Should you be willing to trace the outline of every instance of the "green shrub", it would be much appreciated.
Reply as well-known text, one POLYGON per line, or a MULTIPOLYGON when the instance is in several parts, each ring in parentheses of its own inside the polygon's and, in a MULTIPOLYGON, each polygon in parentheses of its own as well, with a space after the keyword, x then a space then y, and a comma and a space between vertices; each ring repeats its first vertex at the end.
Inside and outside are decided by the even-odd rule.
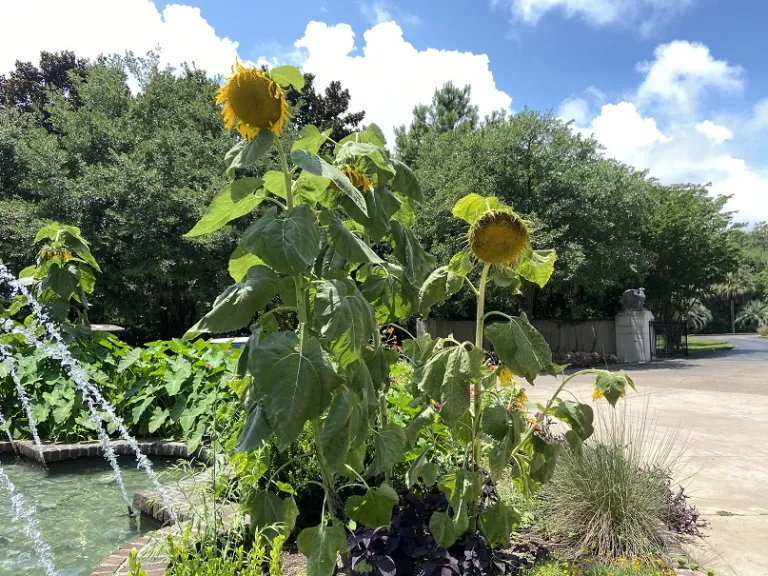
POLYGON ((665 548, 669 540, 669 533, 666 527, 668 493, 665 488, 665 482, 670 474, 673 457, 677 456, 672 449, 673 435, 660 442, 653 436, 654 431, 644 417, 635 426, 632 420, 612 415, 607 421, 603 421, 599 437, 586 443, 580 452, 566 451, 555 470, 553 480, 540 491, 535 513, 545 531, 559 539, 566 557, 577 557, 586 552, 597 558, 635 557, 665 548))

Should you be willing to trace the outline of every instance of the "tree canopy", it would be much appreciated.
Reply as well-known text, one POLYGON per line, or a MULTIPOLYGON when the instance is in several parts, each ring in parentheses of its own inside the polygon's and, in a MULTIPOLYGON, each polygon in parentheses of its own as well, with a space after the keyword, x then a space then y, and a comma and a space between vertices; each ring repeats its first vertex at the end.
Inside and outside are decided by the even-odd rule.
MULTIPOLYGON (((30 63, 18 63, 15 71, 0 83, 0 256, 17 272, 34 261, 33 239, 42 222, 54 220, 80 227, 104 272, 93 300, 92 319, 126 325, 134 331, 134 339, 180 336, 230 281, 220 263, 228 259, 243 231, 234 225, 206 238, 184 238, 218 191, 227 184, 222 158, 237 140, 226 130, 214 98, 219 82, 194 69, 161 69, 155 59, 112 56, 87 63, 70 53, 42 54, 39 68, 30 63), (129 76, 137 80, 141 88, 134 94, 129 87, 129 76)), ((358 125, 365 113, 346 114, 350 95, 336 82, 319 97, 310 83, 295 101, 297 116, 343 136, 358 125)), ((264 158, 253 170, 257 176, 278 165, 275 155, 264 158)), ((286 134, 286 146, 296 138, 295 131, 286 134)))

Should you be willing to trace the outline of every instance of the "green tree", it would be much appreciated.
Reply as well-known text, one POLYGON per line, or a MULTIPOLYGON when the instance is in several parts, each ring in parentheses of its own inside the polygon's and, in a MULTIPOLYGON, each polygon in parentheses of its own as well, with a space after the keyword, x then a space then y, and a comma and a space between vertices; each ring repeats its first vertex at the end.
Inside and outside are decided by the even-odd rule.
MULTIPOLYGON (((495 118, 474 131, 455 130, 444 133, 431 145, 421 148, 415 163, 417 174, 425 190, 426 206, 417 215, 418 223, 415 228, 426 248, 443 261, 462 247, 463 239, 451 210, 457 199, 471 192, 499 197, 532 223, 535 248, 554 247, 559 261, 552 280, 544 289, 531 285, 525 287, 521 302, 511 300, 510 291, 496 287, 488 294, 494 306, 501 309, 521 307, 538 316, 558 318, 579 318, 610 315, 616 312, 621 292, 628 286, 638 285, 646 270, 648 254, 643 243, 641 223, 649 217, 650 205, 647 198, 649 183, 644 174, 604 158, 595 140, 581 138, 552 115, 526 110, 517 114, 495 118)), ((472 305, 465 294, 437 308, 435 314, 454 317, 471 317, 472 305)))
POLYGON ((430 105, 418 105, 414 107, 413 112, 414 118, 409 127, 401 126, 395 129, 396 143, 399 158, 407 164, 412 165, 416 161, 419 151, 426 142, 433 140, 441 134, 458 130, 465 131, 472 131, 478 126, 479 118, 477 106, 471 104, 471 86, 467 85, 462 88, 456 87, 450 80, 441 88, 436 90, 430 105))
POLYGON ((653 204, 653 210, 647 222, 645 244, 652 254, 649 274, 644 282, 650 306, 659 319, 671 320, 684 311, 689 310, 695 300, 708 293, 712 286, 725 281, 728 274, 736 268, 738 254, 732 222, 732 213, 723 211, 728 197, 712 197, 706 187, 695 185, 683 185, 667 186, 656 185, 650 189, 649 199, 653 204))
POLYGON ((293 126, 299 130, 310 125, 317 127, 322 131, 331 130, 330 137, 337 142, 352 133, 361 128, 365 115, 364 111, 349 113, 348 111, 351 100, 351 95, 347 89, 343 89, 339 81, 332 81, 324 90, 324 94, 317 94, 314 85, 315 76, 310 73, 304 73, 304 86, 300 91, 290 87, 286 92, 286 100, 292 105, 296 107, 296 112, 293 118, 293 126))
POLYGON ((748 295, 754 291, 755 287, 754 275, 750 269, 742 265, 736 270, 727 274, 724 281, 713 286, 712 291, 715 295, 727 301, 730 308, 730 330, 733 334, 736 330, 736 318, 735 307, 737 303, 741 301, 748 295))

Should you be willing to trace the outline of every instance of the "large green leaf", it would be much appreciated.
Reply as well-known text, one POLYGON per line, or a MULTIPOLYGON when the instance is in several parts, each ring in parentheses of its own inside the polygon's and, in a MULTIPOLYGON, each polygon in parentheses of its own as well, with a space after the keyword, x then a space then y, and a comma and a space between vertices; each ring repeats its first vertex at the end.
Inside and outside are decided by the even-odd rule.
POLYGON ((359 358, 362 347, 369 342, 376 327, 375 317, 371 306, 357 288, 354 281, 348 279, 325 281, 319 285, 315 298, 315 316, 322 336, 330 341, 335 356, 344 367, 359 358))
POLYGON ((235 452, 244 452, 261 449, 266 443, 273 432, 267 420, 265 411, 261 402, 253 402, 246 414, 245 421, 239 435, 235 448, 235 452))
POLYGON ((379 126, 373 123, 366 127, 363 131, 350 134, 343 138, 335 148, 334 153, 337 153, 346 142, 354 142, 369 143, 383 149, 386 145, 386 139, 383 132, 379 126))
POLYGON ((384 262, 364 241, 360 239, 351 232, 338 220, 333 220, 328 228, 328 233, 334 248, 340 254, 347 260, 351 262, 366 264, 364 263, 377 264, 384 262))
POLYGON ((498 548, 505 549, 509 547, 511 534, 516 526, 520 521, 520 515, 513 507, 499 500, 487 509, 481 515, 481 525, 483 532, 493 546, 498 548))
POLYGON ((270 193, 283 199, 286 199, 286 184, 285 175, 282 171, 272 170, 265 173, 262 178, 264 182, 264 188, 270 193))
POLYGON ((486 407, 482 414, 482 431, 497 440, 502 440, 507 434, 509 426, 508 419, 509 421, 508 410, 503 404, 497 403, 486 407))
POLYGON ((262 489, 256 489, 248 495, 245 501, 245 507, 250 515, 251 529, 261 529, 270 540, 280 534, 287 536, 292 532, 299 511, 292 496, 284 499, 277 495, 262 489))
POLYGON ((589 405, 570 400, 563 400, 558 405, 554 413, 555 417, 569 424, 571 428, 579 437, 582 441, 587 439, 594 433, 593 422, 593 410, 589 405))
POLYGON ((339 164, 349 164, 363 167, 363 171, 369 173, 379 175, 379 184, 381 184, 395 175, 395 170, 392 162, 386 158, 382 148, 371 143, 366 143, 349 141, 342 144, 336 153, 336 162, 339 164))
POLYGON ((241 168, 249 168, 270 150, 275 140, 275 136, 270 129, 262 128, 255 139, 249 141, 243 140, 230 150, 225 157, 225 162, 227 165, 227 171, 230 175, 234 175, 234 169, 241 168))
POLYGON ((345 511, 347 516, 359 523, 370 528, 390 527, 393 508, 398 501, 398 495, 388 484, 382 483, 379 487, 369 488, 363 496, 350 496, 345 503, 345 511))
POLYGON ((307 171, 302 171, 294 185, 293 191, 296 201, 306 201, 312 205, 322 200, 324 192, 328 189, 331 179, 319 176, 307 171))
POLYGON ((453 207, 452 212, 454 216, 463 220, 471 226, 484 215, 490 211, 497 209, 499 206, 499 200, 495 197, 484 197, 475 193, 471 193, 459 200, 453 207))
POLYGON ((411 169, 404 163, 398 160, 392 160, 396 171, 394 178, 390 182, 391 189, 418 202, 422 202, 424 200, 418 180, 411 169))
POLYGON ((293 144, 292 151, 297 150, 306 150, 308 153, 313 155, 318 153, 323 144, 327 141, 331 131, 330 129, 322 132, 316 127, 312 125, 307 125, 300 131, 300 139, 293 144))
POLYGON ((385 428, 373 431, 374 457, 372 461, 366 470, 364 475, 368 477, 378 475, 391 470, 394 465, 399 461, 406 449, 406 439, 403 429, 395 423, 389 422, 385 428))
POLYGON ((130 350, 122 357, 118 365, 117 372, 122 373, 123 372, 132 366, 138 361, 141 356, 142 352, 142 348, 137 347, 130 350))
POLYGON ((434 512, 430 519, 429 526, 430 532, 438 544, 444 548, 448 548, 454 544, 462 534, 466 531, 467 527, 460 524, 457 526, 455 519, 450 517, 447 512, 434 512))
POLYGON ((426 487, 430 487, 435 483, 439 471, 435 463, 427 460, 427 457, 431 450, 431 446, 427 446, 413 462, 406 473, 406 485, 409 489, 415 484, 419 477, 421 477, 426 487))
POLYGON ((214 198, 202 217, 192 229, 183 236, 188 237, 195 237, 213 232, 221 228, 231 221, 249 213, 264 200, 265 194, 254 194, 263 184, 263 180, 256 178, 242 178, 232 182, 219 192, 214 198))
POLYGON ((269 73, 270 77, 278 84, 283 87, 292 86, 295 90, 300 92, 305 86, 304 76, 298 68, 290 65, 283 65, 278 67, 270 68, 269 73))
POLYGON ((595 384, 597 390, 599 390, 612 406, 615 406, 618 400, 625 395, 627 386, 629 386, 636 391, 634 383, 630 376, 624 372, 611 372, 602 370, 598 372, 595 384))
POLYGON ((447 266, 443 266, 436 269, 431 273, 422 286, 419 293, 420 305, 420 311, 423 316, 426 316, 431 306, 437 303, 442 302, 448 299, 462 288, 464 283, 464 278, 451 272, 447 266))
POLYGON ((247 251, 243 243, 240 242, 230 257, 228 265, 228 271, 230 275, 236 282, 240 282, 244 278, 251 267, 259 265, 265 265, 264 261, 247 251))
POLYGON ((356 207, 367 216, 368 212, 364 196, 337 167, 330 164, 318 156, 310 154, 307 150, 300 149, 291 151, 291 160, 303 170, 305 170, 313 174, 327 178, 334 182, 340 191, 353 202, 356 207))
MULTIPOLYGON (((468 528, 470 516, 475 516, 477 508, 477 501, 481 493, 481 487, 478 474, 470 470, 460 469, 454 474, 443 476, 438 483, 438 487, 448 500, 454 516, 447 521, 453 525, 449 528, 444 528, 433 534, 438 544, 446 548, 450 547, 468 528)), ((430 522, 430 530, 433 531, 433 521, 436 515, 432 515, 430 522)))
POLYGON ((336 571, 337 554, 346 553, 348 549, 346 535, 343 527, 338 521, 334 520, 331 525, 322 524, 314 527, 306 528, 298 535, 297 542, 299 549, 307 558, 307 576, 332 576, 336 571))
POLYGON ((185 337, 193 337, 199 333, 208 332, 214 333, 227 332, 239 329, 248 325, 257 311, 264 309, 277 293, 280 287, 280 279, 271 269, 264 266, 253 266, 248 271, 244 280, 229 287, 217 298, 211 311, 189 329, 185 337))
POLYGON ((487 327, 485 332, 502 362, 508 366, 515 374, 519 374, 531 382, 535 379, 539 372, 549 366, 552 362, 552 354, 548 344, 541 334, 529 323, 525 317, 513 317, 509 323, 503 323, 493 324, 487 327))
POLYGON ((363 226, 373 241, 378 241, 391 232, 391 217, 401 209, 402 203, 397 197, 384 186, 379 185, 364 195, 364 199, 367 207, 367 213, 363 213, 358 207, 347 198, 341 198, 340 203, 350 217, 363 226))
POLYGON ((282 449, 298 438, 306 421, 321 415, 330 404, 332 391, 341 384, 342 378, 336 373, 326 357, 319 342, 312 337, 305 341, 303 350, 298 350, 299 339, 293 332, 278 332, 267 335, 260 343, 249 350, 249 370, 253 377, 258 391, 263 394, 264 407, 269 423, 277 436, 282 449))
POLYGON ((364 442, 367 430, 367 414, 366 405, 360 402, 355 394, 346 390, 336 396, 324 421, 319 441, 328 465, 334 473, 342 474, 346 472, 344 465, 350 448, 364 442))
POLYGON ((294 275, 304 272, 310 267, 320 250, 320 233, 310 209, 307 205, 300 205, 295 207, 284 216, 277 217, 276 208, 271 208, 257 221, 246 230, 243 240, 246 249, 260 258, 280 274, 294 275))
POLYGON ((524 278, 542 287, 546 285, 552 275, 557 257, 554 250, 534 250, 529 246, 521 256, 516 268, 516 272, 524 278))
POLYGON ((393 267, 388 266, 388 271, 378 267, 374 269, 364 278, 361 291, 365 297, 373 306, 377 319, 384 324, 397 321, 411 315, 418 307, 418 289, 404 277, 401 269, 398 273, 393 267))
POLYGON ((469 389, 472 378, 477 376, 484 355, 482 351, 474 348, 470 352, 461 345, 441 350, 430 359, 424 366, 417 369, 415 376, 418 387, 431 398, 440 403, 440 416, 450 425, 455 424, 469 408, 470 402, 470 393, 469 389))
POLYGON ((534 449, 529 468, 529 475, 532 480, 541 484, 547 483, 551 478, 554 473, 558 457, 563 448, 558 444, 550 444, 536 434, 531 438, 534 449))
MULTIPOLYGON (((505 433, 500 439, 496 439, 492 442, 488 451, 488 457, 489 467, 492 479, 496 482, 501 481, 513 455, 513 451, 519 442, 526 424, 522 416, 519 412, 513 411, 508 413, 507 418, 507 427, 505 433)), ((495 429, 494 432, 501 431, 495 429)), ((498 414, 496 418, 500 419, 498 414)))
POLYGON ((148 430, 151 434, 156 432, 168 419, 170 415, 167 410, 157 406, 154 410, 151 416, 148 426, 148 430))
POLYGON ((78 285, 78 276, 67 269, 55 264, 50 267, 47 276, 43 279, 42 286, 43 291, 49 289, 63 299, 68 300, 78 285))
POLYGON ((411 229, 402 226, 396 221, 391 221, 392 236, 394 243, 394 252, 399 262, 402 266, 406 277, 412 284, 421 285, 431 272, 436 263, 435 257, 425 251, 411 229))

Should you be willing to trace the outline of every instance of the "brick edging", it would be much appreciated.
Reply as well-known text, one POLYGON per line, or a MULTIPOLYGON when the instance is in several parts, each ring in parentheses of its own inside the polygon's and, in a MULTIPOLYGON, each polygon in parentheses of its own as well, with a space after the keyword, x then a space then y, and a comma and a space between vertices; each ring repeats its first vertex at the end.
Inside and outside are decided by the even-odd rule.
POLYGON ((132 550, 136 549, 143 569, 148 576, 164 576, 168 567, 171 565, 163 547, 161 552, 156 551, 158 546, 165 547, 165 536, 174 532, 174 528, 164 528, 150 535, 139 536, 121 546, 104 558, 89 576, 125 576, 129 570, 128 559, 132 550))

